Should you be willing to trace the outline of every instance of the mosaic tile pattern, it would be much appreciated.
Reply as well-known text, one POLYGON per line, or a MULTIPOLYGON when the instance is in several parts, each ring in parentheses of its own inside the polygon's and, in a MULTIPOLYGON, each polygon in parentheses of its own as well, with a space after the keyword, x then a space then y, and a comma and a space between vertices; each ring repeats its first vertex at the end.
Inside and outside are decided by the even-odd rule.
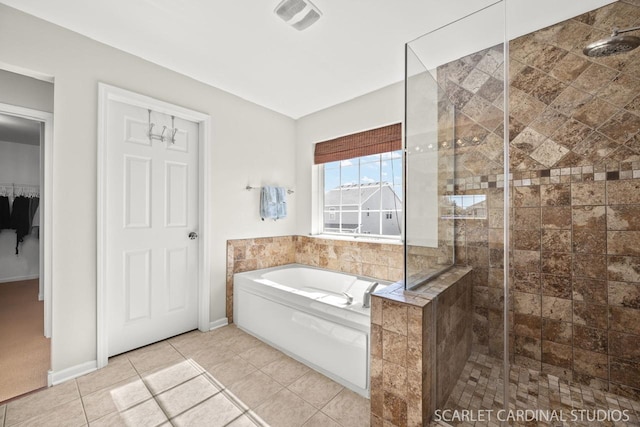
MULTIPOLYGON (((640 162, 619 163, 620 169, 612 170, 605 165, 595 166, 582 166, 567 168, 546 169, 534 171, 519 172, 509 175, 508 182, 515 187, 590 181, 610 181, 634 179, 640 178, 640 162)), ((504 187, 504 174, 492 175, 470 176, 453 180, 447 186, 448 190, 458 194, 467 190, 473 190, 504 187)))
MULTIPOLYGON (((516 421, 508 424, 518 426, 568 426, 572 427, 597 425, 606 426, 640 426, 640 402, 626 397, 603 391, 581 384, 564 380, 553 375, 513 365, 510 370, 510 409, 514 415, 516 410, 540 410, 548 414, 546 419, 538 416, 537 421, 516 421), (625 411, 629 421, 613 421, 620 411, 625 411), (552 415, 554 410, 558 417, 562 416, 566 421, 547 421, 552 415), (591 417, 598 416, 598 409, 603 419, 601 422, 588 420, 587 416, 591 417)), ((455 422, 448 417, 449 422, 435 421, 430 422, 431 427, 456 425, 469 426, 499 426, 498 413, 503 407, 503 372, 502 361, 473 351, 448 400, 440 409, 456 411, 467 410, 474 414, 477 421, 455 422), (485 412, 485 419, 480 421, 479 412, 485 412)))

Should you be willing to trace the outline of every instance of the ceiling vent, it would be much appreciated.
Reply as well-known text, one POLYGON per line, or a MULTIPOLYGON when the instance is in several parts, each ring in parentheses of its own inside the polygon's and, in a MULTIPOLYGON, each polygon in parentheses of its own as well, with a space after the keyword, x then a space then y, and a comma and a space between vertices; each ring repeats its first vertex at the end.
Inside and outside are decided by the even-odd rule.
POLYGON ((282 19, 297 30, 303 30, 307 28, 317 21, 320 17, 322 15, 318 8, 308 0, 283 0, 275 9, 275 13, 282 19))

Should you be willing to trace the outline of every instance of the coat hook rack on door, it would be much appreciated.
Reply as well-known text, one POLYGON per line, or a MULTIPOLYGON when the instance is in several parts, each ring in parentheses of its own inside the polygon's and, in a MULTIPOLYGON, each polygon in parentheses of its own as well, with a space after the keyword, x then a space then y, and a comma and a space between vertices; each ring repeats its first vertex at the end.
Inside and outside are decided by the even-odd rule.
POLYGON ((155 124, 151 122, 151 115, 152 111, 150 108, 148 111, 148 119, 149 125, 148 136, 151 143, 155 139, 163 142, 166 140, 170 141, 173 144, 175 144, 175 136, 178 130, 175 126, 175 117, 171 115, 171 129, 167 128, 167 126, 163 126, 161 134, 154 134, 153 131, 155 124), (167 134, 165 137, 165 133, 168 129, 171 133, 171 138, 167 134))

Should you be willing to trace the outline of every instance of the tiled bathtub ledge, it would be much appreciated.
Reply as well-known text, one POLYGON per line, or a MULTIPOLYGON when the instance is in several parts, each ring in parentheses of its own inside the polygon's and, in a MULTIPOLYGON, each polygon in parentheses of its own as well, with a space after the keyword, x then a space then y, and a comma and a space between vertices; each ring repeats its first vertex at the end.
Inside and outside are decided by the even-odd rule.
POLYGON ((405 291, 403 282, 398 282, 374 294, 372 298, 371 323, 371 425, 391 425, 395 426, 422 425, 430 418, 436 406, 445 402, 463 368, 471 351, 472 340, 471 329, 471 267, 456 266, 413 291, 405 291), (449 316, 450 322, 438 322, 444 316, 449 316), (452 379, 449 381, 438 381, 438 377, 452 379))

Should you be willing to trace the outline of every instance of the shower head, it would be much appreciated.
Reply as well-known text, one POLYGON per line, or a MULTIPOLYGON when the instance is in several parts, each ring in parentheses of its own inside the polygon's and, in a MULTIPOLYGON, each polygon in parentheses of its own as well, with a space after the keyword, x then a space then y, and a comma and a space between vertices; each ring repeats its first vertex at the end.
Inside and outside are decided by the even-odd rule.
POLYGON ((599 57, 608 56, 616 54, 625 53, 634 49, 640 45, 640 37, 623 35, 619 34, 640 29, 640 26, 623 30, 614 29, 611 36, 608 38, 600 40, 590 44, 583 49, 584 54, 591 57, 599 57))

